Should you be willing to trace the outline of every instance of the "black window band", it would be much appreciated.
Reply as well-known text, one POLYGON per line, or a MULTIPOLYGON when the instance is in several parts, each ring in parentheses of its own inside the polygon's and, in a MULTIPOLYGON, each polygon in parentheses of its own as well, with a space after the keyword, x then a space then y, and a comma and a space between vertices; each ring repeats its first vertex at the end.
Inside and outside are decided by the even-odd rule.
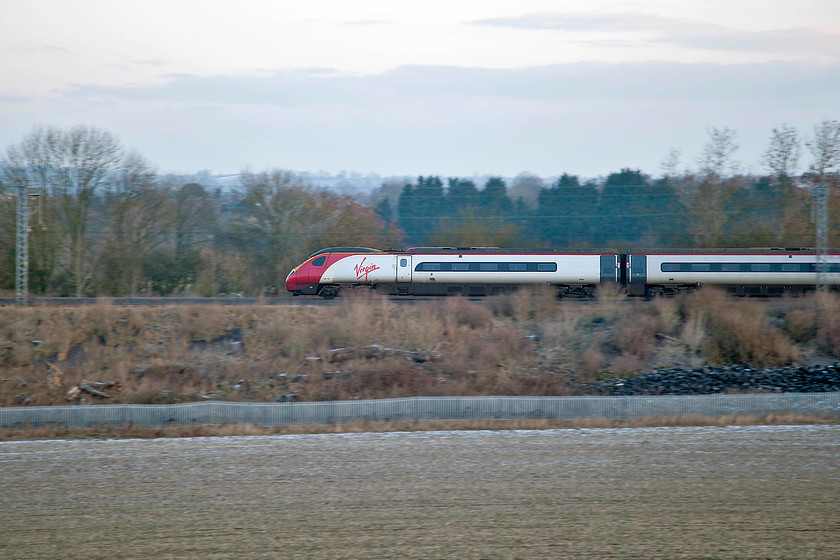
POLYGON ((421 262, 416 265, 414 269, 417 272, 505 272, 557 272, 557 262, 421 262))

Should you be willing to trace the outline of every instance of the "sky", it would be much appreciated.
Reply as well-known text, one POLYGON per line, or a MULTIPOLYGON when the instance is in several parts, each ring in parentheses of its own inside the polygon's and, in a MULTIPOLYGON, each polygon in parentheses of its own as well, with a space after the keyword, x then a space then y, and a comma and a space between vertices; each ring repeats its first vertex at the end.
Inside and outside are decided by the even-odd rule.
MULTIPOLYGON (((669 152, 678 150, 680 170, 694 170, 712 128, 734 129, 740 146, 736 156, 745 172, 762 173, 761 154, 767 149, 772 130, 786 123, 806 138, 821 119, 840 120, 840 4, 835 0, 591 0, 469 0, 425 1, 328 0, 305 2, 281 0, 0 0, 0 155, 39 124, 63 127, 81 124, 110 131, 164 173, 261 171, 271 169, 335 173, 346 171, 377 175, 514 176, 524 171, 548 178, 565 173, 591 178, 629 167, 659 177, 669 152)), ((809 163, 803 155, 800 171, 809 163)))

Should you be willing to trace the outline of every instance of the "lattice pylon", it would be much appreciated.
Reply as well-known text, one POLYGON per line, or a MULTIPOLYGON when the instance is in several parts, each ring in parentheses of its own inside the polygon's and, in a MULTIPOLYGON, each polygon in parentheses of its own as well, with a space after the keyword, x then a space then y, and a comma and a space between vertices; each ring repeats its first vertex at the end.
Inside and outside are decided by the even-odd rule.
POLYGON ((28 190, 25 182, 19 181, 17 185, 16 226, 16 280, 15 285, 16 303, 26 305, 28 301, 29 248, 28 244, 30 212, 28 190))
POLYGON ((816 290, 822 291, 827 289, 828 247, 828 188, 822 183, 818 183, 813 187, 814 191, 816 232, 816 290))

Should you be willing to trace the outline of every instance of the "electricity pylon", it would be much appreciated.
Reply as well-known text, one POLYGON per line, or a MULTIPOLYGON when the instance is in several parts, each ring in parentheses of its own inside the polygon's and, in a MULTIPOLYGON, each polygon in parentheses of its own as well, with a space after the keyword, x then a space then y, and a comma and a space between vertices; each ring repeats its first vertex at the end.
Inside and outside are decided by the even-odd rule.
POLYGON ((817 182, 813 188, 815 205, 816 239, 816 291, 824 291, 827 289, 828 255, 828 189, 823 182, 817 182))
POLYGON ((31 230, 30 221, 32 210, 32 200, 39 200, 42 193, 40 187, 29 187, 26 181, 18 179, 16 197, 16 236, 15 299, 17 304, 28 305, 29 250, 29 234, 31 230))
POLYGON ((17 184, 16 225, 16 262, 15 301, 21 305, 26 305, 28 298, 28 272, 29 264, 28 260, 29 254, 28 245, 29 223, 30 214, 29 207, 28 187, 25 181, 19 180, 17 184))

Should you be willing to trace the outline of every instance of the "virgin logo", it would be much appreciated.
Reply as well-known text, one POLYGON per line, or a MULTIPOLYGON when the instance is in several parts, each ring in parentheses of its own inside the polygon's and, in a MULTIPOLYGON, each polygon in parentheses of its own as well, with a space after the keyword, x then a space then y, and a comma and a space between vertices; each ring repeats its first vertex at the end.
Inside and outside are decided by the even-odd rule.
POLYGON ((366 282, 368 279, 368 274, 381 268, 374 264, 365 265, 366 256, 359 264, 355 265, 354 269, 358 280, 363 278, 366 282))

